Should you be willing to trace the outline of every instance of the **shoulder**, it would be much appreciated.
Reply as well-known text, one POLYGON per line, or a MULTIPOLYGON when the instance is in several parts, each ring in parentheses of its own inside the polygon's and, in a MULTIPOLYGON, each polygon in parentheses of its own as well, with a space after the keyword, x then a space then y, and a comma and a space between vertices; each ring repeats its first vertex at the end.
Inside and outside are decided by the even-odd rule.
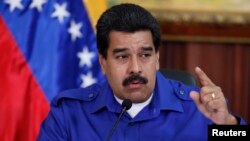
POLYGON ((179 99, 186 100, 192 100, 189 95, 191 91, 195 91, 199 92, 200 90, 201 89, 197 86, 191 86, 184 84, 181 82, 174 80, 169 80, 171 85, 172 85, 174 93, 179 99))
POLYGON ((63 101, 71 100, 78 101, 91 101, 95 99, 99 94, 101 90, 102 86, 101 84, 94 84, 90 86, 85 88, 71 89, 63 91, 60 93, 54 98, 53 99, 51 104, 57 106, 63 101))
POLYGON ((200 90, 201 89, 197 86, 191 86, 187 85, 182 82, 172 79, 167 78, 165 77, 160 73, 157 74, 157 79, 158 87, 162 93, 163 91, 165 94, 167 90, 170 93, 172 93, 177 97, 182 100, 191 100, 189 94, 191 91, 195 91, 199 92, 200 90))

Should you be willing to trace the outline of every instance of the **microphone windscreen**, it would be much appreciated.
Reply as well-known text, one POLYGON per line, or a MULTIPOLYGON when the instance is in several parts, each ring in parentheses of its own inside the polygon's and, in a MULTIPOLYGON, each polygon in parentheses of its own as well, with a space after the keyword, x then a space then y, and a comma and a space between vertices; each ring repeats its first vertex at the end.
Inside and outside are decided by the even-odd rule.
POLYGON ((126 110, 129 110, 132 106, 132 101, 129 99, 125 99, 122 103, 122 107, 124 108, 125 106, 126 110))

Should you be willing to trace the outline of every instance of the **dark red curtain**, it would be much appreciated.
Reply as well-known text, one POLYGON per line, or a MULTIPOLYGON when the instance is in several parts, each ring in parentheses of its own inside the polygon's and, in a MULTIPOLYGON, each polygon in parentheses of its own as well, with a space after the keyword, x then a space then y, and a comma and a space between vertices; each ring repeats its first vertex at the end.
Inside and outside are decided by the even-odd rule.
POLYGON ((179 69, 188 71, 194 74, 194 68, 197 66, 201 67, 207 74, 211 78, 214 83, 221 87, 223 91, 229 102, 229 105, 232 111, 237 115, 239 115, 246 119, 249 124, 250 120, 250 69, 250 44, 238 43, 215 43, 207 42, 177 41, 169 41, 163 40, 162 45, 160 49, 160 68, 166 68, 179 69))

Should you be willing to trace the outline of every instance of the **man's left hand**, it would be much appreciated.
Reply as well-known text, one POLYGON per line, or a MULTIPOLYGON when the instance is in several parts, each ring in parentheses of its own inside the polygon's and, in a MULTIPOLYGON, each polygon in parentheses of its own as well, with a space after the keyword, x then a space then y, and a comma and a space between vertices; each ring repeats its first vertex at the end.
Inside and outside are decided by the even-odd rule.
POLYGON ((195 67, 195 72, 202 87, 201 88, 200 95, 197 91, 192 91, 190 92, 190 96, 193 100, 200 111, 202 113, 216 124, 237 124, 237 121, 235 117, 231 114, 229 112, 226 101, 225 97, 220 87, 215 85, 205 73, 198 67, 195 67))

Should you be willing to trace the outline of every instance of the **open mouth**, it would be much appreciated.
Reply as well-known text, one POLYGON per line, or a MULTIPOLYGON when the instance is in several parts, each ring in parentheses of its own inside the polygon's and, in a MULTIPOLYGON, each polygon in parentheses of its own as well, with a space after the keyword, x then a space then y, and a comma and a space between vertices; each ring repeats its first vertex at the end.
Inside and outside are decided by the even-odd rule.
POLYGON ((128 88, 133 89, 139 88, 143 86, 145 84, 139 81, 132 81, 134 82, 130 82, 127 86, 128 88))

